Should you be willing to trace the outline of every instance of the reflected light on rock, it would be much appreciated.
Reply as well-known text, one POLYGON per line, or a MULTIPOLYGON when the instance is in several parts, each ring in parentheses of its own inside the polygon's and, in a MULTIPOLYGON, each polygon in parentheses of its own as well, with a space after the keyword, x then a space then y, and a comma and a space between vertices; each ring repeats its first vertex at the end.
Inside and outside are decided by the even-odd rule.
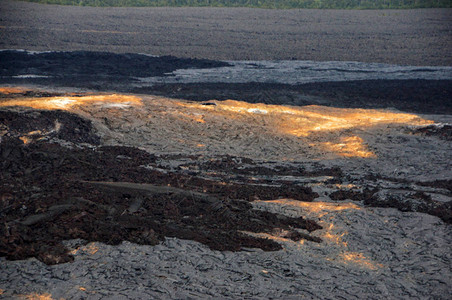
POLYGON ((24 144, 28 144, 33 141, 32 140, 32 139, 26 136, 19 137, 19 138, 24 144))
MULTIPOLYGON (((434 123, 412 114, 401 113, 385 110, 336 108, 311 105, 302 107, 248 103, 234 100, 201 102, 194 102, 147 96, 142 98, 131 95, 109 94, 87 94, 79 95, 67 93, 66 96, 50 97, 27 97, 25 92, 21 95, 0 98, 0 106, 24 106, 39 109, 58 109, 78 112, 100 119, 108 119, 111 124, 115 123, 120 128, 134 127, 136 124, 142 126, 145 132, 147 126, 152 126, 154 130, 171 128, 163 140, 158 141, 162 147, 179 151, 185 147, 179 145, 175 146, 171 141, 177 141, 182 135, 187 138, 187 142, 182 144, 196 147, 197 144, 204 144, 211 150, 229 148, 239 153, 248 153, 268 159, 273 158, 290 160, 309 156, 314 159, 333 159, 339 157, 372 159, 378 157, 366 144, 366 136, 383 133, 387 127, 402 126, 422 126, 434 123)), ((152 144, 156 141, 153 135, 148 142, 152 144)), ((373 144, 371 138, 367 142, 373 144)))
POLYGON ((304 242, 304 240, 300 240, 299 242, 295 242, 290 239, 279 236, 266 233, 258 233, 245 231, 241 231, 241 233, 255 237, 260 238, 272 240, 276 242, 283 243, 296 243, 303 244, 304 242))
POLYGON ((341 238, 347 234, 347 232, 343 232, 340 234, 336 234, 333 232, 334 226, 335 225, 331 223, 327 229, 326 227, 326 232, 322 235, 321 239, 330 243, 334 243, 335 244, 343 247, 347 247, 348 246, 347 242, 344 242, 341 238))
POLYGON ((362 208, 357 205, 353 203, 342 203, 320 202, 304 202, 295 200, 287 199, 275 199, 277 200, 261 201, 254 201, 256 202, 260 202, 278 204, 286 206, 292 206, 301 208, 302 210, 315 215, 320 218, 331 212, 354 209, 359 210, 362 208))
POLYGON ((356 129, 362 130, 372 127, 390 125, 419 126, 432 124, 432 121, 422 119, 416 115, 375 109, 352 109, 325 107, 315 105, 300 107, 294 107, 278 105, 256 104, 232 100, 224 101, 210 101, 208 105, 201 103, 177 102, 179 106, 195 111, 204 110, 210 114, 233 120, 240 118, 243 122, 251 124, 259 123, 268 128, 268 132, 278 136, 285 135, 291 135, 296 137, 312 139, 311 136, 315 137, 316 142, 309 145, 344 157, 376 158, 375 154, 368 149, 363 139, 356 135, 340 137, 338 141, 319 142, 320 134, 356 129))
POLYGON ((8 95, 11 94, 16 94, 23 93, 27 91, 27 89, 20 87, 0 87, 0 93, 8 95))
POLYGON ((89 245, 79 247, 69 252, 73 255, 84 253, 85 254, 93 255, 99 251, 99 249, 95 244, 91 243, 92 244, 87 244, 89 245))
POLYGON ((376 270, 383 267, 383 265, 381 264, 376 263, 369 259, 365 257, 362 253, 354 252, 343 252, 339 257, 340 260, 347 264, 353 264, 372 270, 376 270))
POLYGON ((328 151, 334 152, 341 156, 348 157, 357 157, 370 158, 374 158, 377 156, 373 152, 369 151, 364 143, 363 139, 357 136, 353 136, 349 137, 344 137, 340 139, 340 143, 336 143, 328 142, 320 143, 320 146, 324 148, 328 151))
MULTIPOLYGON (((329 253, 324 259, 333 263, 353 267, 357 267, 374 271, 385 266, 375 262, 368 258, 362 253, 349 251, 349 245, 343 238, 347 236, 348 232, 342 228, 338 228, 335 224, 331 223, 335 215, 346 210, 360 210, 364 209, 353 203, 312 202, 304 202, 288 199, 279 199, 267 201, 255 201, 252 203, 265 203, 301 208, 302 212, 296 214, 311 218, 315 216, 322 219, 318 222, 324 228, 315 232, 314 235, 318 235, 322 239, 322 243, 313 245, 312 243, 306 243, 302 242, 298 244, 301 245, 327 248, 329 253)), ((256 236, 273 240, 278 242, 291 243, 295 242, 275 235, 263 234, 253 234, 256 236)))
POLYGON ((23 295, 19 295, 18 297, 19 299, 34 300, 52 300, 55 298, 52 298, 51 294, 47 293, 41 294, 35 293, 31 293, 33 294, 23 295))
POLYGON ((50 97, 28 98, 12 99, 4 101, 0 101, 0 107, 13 106, 20 106, 29 107, 37 109, 41 109, 56 110, 54 109, 69 110, 75 106, 96 105, 104 105, 112 107, 122 108, 126 105, 141 106, 142 104, 141 98, 129 95, 110 94, 108 95, 90 95, 78 97, 72 97, 68 96, 60 97, 50 97))

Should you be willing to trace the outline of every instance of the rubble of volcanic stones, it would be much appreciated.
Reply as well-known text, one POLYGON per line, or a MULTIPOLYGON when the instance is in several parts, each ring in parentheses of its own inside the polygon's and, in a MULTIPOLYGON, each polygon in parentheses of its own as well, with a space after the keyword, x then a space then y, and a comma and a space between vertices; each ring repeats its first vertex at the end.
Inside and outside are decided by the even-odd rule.
MULTIPOLYGON (((19 138, 20 134, 38 129, 45 130, 57 118, 63 124, 67 124, 74 116, 65 112, 47 113, 39 112, 43 122, 34 122, 35 127, 30 127, 29 123, 14 122, 14 118, 31 118, 27 111, 22 115, 14 113, 2 113, 2 120, 11 132, 3 136, 0 145, 1 168, 0 183, 0 255, 12 259, 24 259, 28 257, 35 257, 48 264, 67 262, 73 259, 61 242, 65 240, 78 239, 103 242, 109 244, 117 244, 125 240, 141 244, 155 245, 167 237, 195 240, 217 250, 239 251, 245 248, 260 248, 267 251, 279 250, 282 246, 273 240, 254 237, 243 232, 267 233, 294 240, 306 239, 316 243, 321 240, 307 233, 321 228, 316 222, 302 218, 291 218, 253 209, 249 201, 253 199, 264 199, 281 196, 311 202, 317 195, 308 188, 301 187, 273 186, 262 187, 245 184, 231 184, 198 178, 175 173, 152 170, 143 166, 155 165, 156 157, 144 151, 129 147, 65 147, 45 139, 38 139, 26 144, 19 138)), ((91 124, 74 119, 79 127, 81 136, 89 140, 94 135, 91 124)), ((61 131, 58 139, 77 142, 80 138, 61 131)))
MULTIPOLYGON (((299 176, 303 177, 308 176, 312 177, 319 176, 329 176, 334 177, 334 181, 339 181, 343 174, 339 167, 325 168, 318 165, 312 170, 307 170, 303 167, 299 165, 284 165, 274 162, 267 162, 268 166, 262 166, 249 158, 241 157, 236 157, 228 155, 224 155, 224 156, 213 158, 203 162, 191 162, 179 166, 179 169, 186 169, 192 171, 200 171, 209 172, 214 171, 222 173, 226 170, 230 174, 252 176, 258 175, 261 176, 299 176)), ((191 160, 196 160, 196 157, 192 157, 191 160)))
MULTIPOLYGON (((347 200, 362 201, 365 205, 373 207, 387 207, 396 208, 401 211, 420 212, 436 216, 440 218, 447 223, 452 224, 452 201, 444 203, 433 201, 431 196, 423 192, 415 192, 404 195, 391 194, 384 196, 378 195, 378 189, 364 189, 363 191, 347 190, 339 190, 332 193, 329 196, 332 200, 339 201, 347 200)), ((448 181, 439 181, 435 186, 443 188, 448 181)), ((424 185, 434 186, 434 183, 424 183, 424 185)))
POLYGON ((452 126, 447 124, 441 126, 433 125, 423 127, 413 130, 412 133, 414 134, 426 136, 436 137, 440 139, 448 141, 452 141, 452 126))
POLYGON ((87 143, 95 145, 99 145, 100 139, 93 131, 91 122, 74 114, 59 110, 37 110, 25 108, 16 108, 13 110, 0 110, 0 136, 15 137, 25 137, 30 140, 45 138, 55 138, 75 143, 87 143))

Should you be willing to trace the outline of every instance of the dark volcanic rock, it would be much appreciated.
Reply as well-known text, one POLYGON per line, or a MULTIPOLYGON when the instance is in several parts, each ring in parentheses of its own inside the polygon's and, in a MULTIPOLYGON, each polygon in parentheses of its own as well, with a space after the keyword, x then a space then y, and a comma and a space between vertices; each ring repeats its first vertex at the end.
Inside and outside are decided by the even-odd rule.
POLYGON ((0 81, 6 83, 25 84, 29 83, 53 86, 80 87, 102 90, 119 89, 124 90, 125 86, 135 81, 140 77, 163 76, 178 69, 201 68, 213 68, 226 66, 230 65, 224 62, 201 59, 179 58, 168 56, 155 57, 146 55, 129 53, 125 54, 116 54, 112 53, 83 51, 31 53, 23 51, 8 50, 0 52, 0 81), (26 75, 33 75, 28 79, 26 75))
POLYGON ((38 139, 43 137, 60 139, 75 143, 87 143, 95 145, 99 145, 100 139, 94 132, 92 122, 82 118, 74 114, 58 110, 54 111, 40 110, 23 109, 20 111, 0 110, 0 125, 4 127, 3 130, 8 130, 8 136, 15 137, 25 136, 31 139, 38 139))
POLYGON ((349 199, 355 201, 365 201, 374 197, 374 194, 378 191, 376 190, 371 190, 365 189, 363 192, 350 190, 339 190, 332 193, 328 196, 333 200, 338 201, 348 200, 349 199))
POLYGON ((353 108, 375 108, 379 109, 392 108, 408 112, 440 114, 452 114, 452 85, 450 80, 420 80, 416 79, 404 80, 382 80, 364 80, 333 82, 323 82, 294 85, 284 84, 247 82, 249 83, 205 83, 183 84, 163 84, 150 87, 134 88, 132 92, 153 94, 196 101, 207 101, 213 99, 221 100, 234 99, 255 103, 295 105, 299 106, 317 104, 336 107, 353 108))
POLYGON ((0 76, 26 75, 29 74, 45 76, 53 76, 58 78, 65 77, 114 77, 118 78, 160 76, 178 69, 201 68, 213 68, 227 66, 229 63, 202 59, 177 58, 172 56, 165 56, 157 57, 140 54, 129 53, 125 54, 118 54, 102 52, 79 51, 69 52, 53 52, 33 53, 22 51, 7 50, 9 51, 0 51, 0 76))
POLYGON ((415 192, 403 196, 395 194, 383 195, 378 196, 374 195, 363 200, 363 204, 374 207, 389 207, 396 208, 401 211, 408 212, 420 212, 425 213, 439 217, 446 223, 452 224, 452 203, 448 202, 444 203, 433 201, 431 197, 423 192, 415 192))
MULTIPOLYGON (((237 251, 247 247, 256 247, 268 251, 278 250, 282 247, 274 241, 245 235, 242 231, 272 233, 275 229, 287 231, 287 238, 294 240, 306 239, 315 242, 321 241, 309 235, 299 233, 294 229, 301 228, 310 232, 321 228, 316 222, 300 218, 291 218, 253 209, 248 200, 267 199, 281 195, 311 202, 316 195, 309 188, 280 186, 261 187, 253 185, 218 182, 170 172, 165 173, 142 167, 155 165, 156 157, 139 149, 127 147, 69 148, 42 140, 25 144, 17 137, 2 136, 0 146, 1 164, 0 183, 0 223, 6 226, 1 226, 0 255, 12 259, 35 257, 48 264, 67 262, 72 259, 61 243, 62 240, 81 238, 87 241, 99 241, 110 244, 117 244, 125 240, 137 243, 154 245, 162 241, 165 236, 194 240, 205 244, 213 249, 237 251)), ((29 112, 21 113, 2 112, 2 120, 15 135, 38 128, 47 131, 57 117, 64 124, 70 121, 87 126, 81 133, 91 138, 92 132, 84 119, 75 119, 71 114, 58 112, 35 112, 43 119, 32 126, 15 120, 30 121, 29 112)), ((60 138, 73 141, 81 140, 70 132, 62 132, 60 138)))
POLYGON ((420 128, 412 131, 413 134, 417 134, 421 135, 437 137, 444 140, 451 141, 452 141, 452 126, 446 124, 441 126, 437 126, 433 125, 420 128))

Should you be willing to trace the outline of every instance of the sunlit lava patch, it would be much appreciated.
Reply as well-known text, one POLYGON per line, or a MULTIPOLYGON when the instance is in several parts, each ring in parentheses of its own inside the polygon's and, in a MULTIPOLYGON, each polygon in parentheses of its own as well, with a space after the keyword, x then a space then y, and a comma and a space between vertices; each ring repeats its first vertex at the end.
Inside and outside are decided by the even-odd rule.
POLYGON ((202 102, 193 102, 150 96, 139 97, 131 95, 107 94, 77 94, 66 93, 62 96, 46 97, 28 97, 29 92, 9 97, 6 93, 0 101, 0 106, 24 106, 38 109, 65 110, 81 114, 85 117, 95 119, 118 132, 112 132, 103 136, 114 139, 114 143, 123 142, 133 146, 150 145, 148 151, 182 152, 186 151, 197 152, 206 150, 234 155, 267 160, 278 159, 284 160, 311 159, 333 159, 339 157, 373 159, 377 158, 378 148, 374 146, 372 137, 376 134, 386 134, 405 126, 422 126, 434 123, 415 115, 384 110, 362 109, 351 109, 314 106, 296 107, 292 106, 257 104, 231 100, 202 102), (121 138, 121 130, 128 132, 121 138))
POLYGON ((28 144, 33 140, 28 137, 24 136, 18 138, 25 144, 28 144))
POLYGON ((12 94, 16 94, 23 93, 27 91, 27 89, 19 87, 0 87, 0 93, 7 95, 12 94))
POLYGON ((348 233, 346 232, 342 232, 341 234, 337 234, 333 232, 334 226, 335 225, 331 223, 327 229, 326 227, 326 232, 322 235, 322 239, 325 241, 336 244, 341 246, 346 247, 348 246, 347 242, 343 241, 342 237, 343 237, 348 233))
POLYGON ((55 298, 52 298, 51 294, 47 293, 41 294, 35 293, 31 293, 33 294, 23 295, 18 295, 19 299, 34 300, 52 300, 55 298))
POLYGON ((339 256, 339 260, 341 260, 346 264, 352 264, 368 269, 372 270, 376 270, 382 267, 383 267, 383 265, 378 263, 376 263, 364 256, 364 254, 356 252, 344 252, 339 256))
POLYGON ((369 151, 364 143, 363 139, 357 136, 352 136, 350 137, 342 137, 339 143, 335 143, 329 142, 320 143, 320 146, 324 147, 327 150, 338 154, 345 157, 354 157, 373 158, 377 156, 373 152, 369 151))
POLYGON ((266 233, 257 233, 245 231, 242 232, 242 233, 256 237, 273 240, 279 243, 296 243, 303 244, 305 240, 301 240, 297 242, 295 242, 287 238, 286 238, 279 236, 266 233))
MULTIPOLYGON (((363 138, 357 135, 341 136, 336 141, 319 142, 322 136, 336 132, 340 134, 342 131, 361 130, 372 127, 392 125, 419 126, 434 123, 431 121, 422 119, 416 115, 383 110, 367 109, 349 109, 325 107, 313 105, 302 107, 296 107, 277 105, 255 104, 231 100, 224 101, 211 101, 207 103, 200 103, 178 102, 179 106, 195 111, 203 110, 208 111, 212 115, 219 116, 236 122, 240 121, 251 124, 257 123, 267 128, 267 133, 272 133, 276 136, 282 136, 286 135, 298 137, 308 141, 315 139, 315 143, 308 143, 313 147, 345 157, 375 158, 376 154, 369 150, 363 138)), ((209 122, 208 118, 203 121, 209 122)))
POLYGON ((273 204, 279 204, 281 205, 297 207, 302 209, 302 211, 314 214, 320 218, 324 216, 329 213, 338 211, 347 210, 360 210, 361 207, 353 203, 342 203, 320 202, 304 202, 295 200, 287 199, 276 199, 278 200, 262 201, 255 201, 258 202, 263 202, 273 204))
POLYGON ((45 97, 33 98, 25 98, 5 100, 0 102, 0 107, 13 106, 23 106, 38 109, 42 109, 55 110, 53 109, 69 110, 75 106, 96 105, 104 105, 112 107, 117 107, 124 108, 122 107, 142 105, 141 98, 129 95, 109 94, 107 95, 90 95, 78 97, 70 96, 45 97))
MULTIPOLYGON (((349 244, 346 239, 348 231, 333 223, 334 217, 347 211, 351 211, 362 210, 363 208, 353 203, 311 202, 305 202, 288 199, 279 199, 269 201, 256 201, 253 203, 264 203, 279 206, 285 211, 284 207, 293 207, 299 209, 299 211, 291 211, 292 214, 307 216, 311 218, 315 217, 320 219, 319 224, 324 228, 316 232, 316 235, 322 239, 322 243, 317 244, 298 242, 298 246, 317 247, 321 247, 328 250, 328 254, 323 258, 333 263, 351 267, 357 267, 374 271, 384 266, 371 260, 363 253, 349 251, 349 244)), ((276 235, 263 234, 260 236, 280 242, 290 243, 294 244, 294 242, 276 235)))
POLYGON ((71 251, 70 253, 73 255, 80 253, 80 252, 83 253, 91 255, 93 255, 99 251, 99 249, 96 245, 91 243, 92 244, 85 245, 87 246, 82 246, 78 248, 71 251))
POLYGON ((431 121, 424 120, 416 115, 383 110, 367 109, 351 109, 335 108, 313 105, 301 107, 295 107, 279 105, 255 104, 240 101, 230 100, 224 101, 216 101, 210 102, 216 105, 205 105, 197 103, 184 103, 180 102, 179 105, 186 107, 211 111, 217 114, 225 114, 230 113, 268 115, 268 119, 279 126, 280 131, 293 135, 300 136, 308 136, 314 132, 325 131, 332 131, 357 127, 361 128, 383 124, 393 124, 422 125, 431 124, 431 121))

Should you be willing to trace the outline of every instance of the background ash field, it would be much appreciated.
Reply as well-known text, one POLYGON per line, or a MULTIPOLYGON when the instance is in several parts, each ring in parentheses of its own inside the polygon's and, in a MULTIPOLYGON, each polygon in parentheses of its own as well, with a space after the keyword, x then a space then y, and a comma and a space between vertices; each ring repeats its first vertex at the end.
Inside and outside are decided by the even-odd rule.
POLYGON ((323 61, 354 61, 387 63, 409 65, 452 65, 451 51, 452 47, 451 31, 452 9, 379 10, 272 10, 233 8, 103 8, 42 5, 17 1, 0 1, 0 20, 1 30, 0 49, 54 50, 81 50, 147 54, 222 60, 270 60, 289 59, 323 61))

